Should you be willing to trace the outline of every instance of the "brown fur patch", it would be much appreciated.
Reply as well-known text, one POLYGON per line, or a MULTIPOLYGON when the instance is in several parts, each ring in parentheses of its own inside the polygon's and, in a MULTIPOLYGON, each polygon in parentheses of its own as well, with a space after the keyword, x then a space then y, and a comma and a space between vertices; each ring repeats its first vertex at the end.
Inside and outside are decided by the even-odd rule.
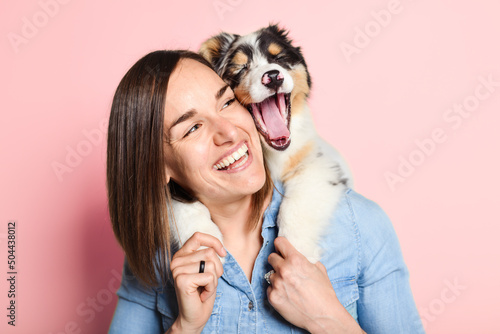
POLYGON ((270 54, 275 56, 279 54, 282 50, 282 47, 275 43, 270 43, 268 50, 270 54))
POLYGON ((218 38, 213 37, 208 40, 201 45, 199 53, 206 59, 210 62, 211 62, 214 56, 219 54, 221 46, 220 41, 218 38))
POLYGON ((305 69, 303 65, 298 65, 295 69, 291 70, 290 73, 293 79, 294 83, 294 87, 291 94, 291 102, 292 106, 291 113, 292 116, 298 113, 302 110, 306 98, 309 93, 309 87, 307 81, 307 74, 305 69))
POLYGON ((307 155, 310 154, 313 148, 313 142, 309 142, 305 145, 289 159, 282 173, 282 179, 284 183, 291 178, 299 171, 298 167, 300 163, 304 160, 307 155))
POLYGON ((252 99, 248 90, 240 86, 235 87, 234 92, 236 97, 241 104, 245 106, 251 103, 252 101, 252 99))
POLYGON ((233 59, 233 63, 237 65, 243 65, 247 63, 248 62, 248 58, 246 54, 242 51, 238 51, 235 55, 233 59))

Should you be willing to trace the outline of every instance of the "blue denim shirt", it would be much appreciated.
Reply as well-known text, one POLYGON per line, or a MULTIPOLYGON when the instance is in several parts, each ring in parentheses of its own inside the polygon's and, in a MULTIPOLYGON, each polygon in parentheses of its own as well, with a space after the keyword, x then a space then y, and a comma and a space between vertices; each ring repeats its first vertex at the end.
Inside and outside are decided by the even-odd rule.
MULTIPOLYGON (((321 242, 325 251, 321 261, 327 269, 330 280, 340 302, 368 334, 425 333, 415 305, 409 283, 409 273, 403 259, 398 239, 389 218, 379 206, 351 189, 347 189, 332 216, 331 223, 321 242)), ((273 242, 278 232, 276 220, 282 196, 274 189, 272 200, 265 212, 262 228, 263 243, 254 265, 251 283, 230 252, 226 257, 223 276, 219 279, 213 311, 202 333, 304 333, 305 331, 290 324, 268 303, 266 291, 268 286, 263 275, 272 269, 266 258, 275 250, 273 242)), ((162 288, 144 289, 133 276, 125 260, 121 285, 117 293, 119 298, 109 333, 148 333, 164 333, 176 319, 178 311, 174 287, 170 285, 162 288)), ((283 193, 281 184, 275 186, 283 193)))

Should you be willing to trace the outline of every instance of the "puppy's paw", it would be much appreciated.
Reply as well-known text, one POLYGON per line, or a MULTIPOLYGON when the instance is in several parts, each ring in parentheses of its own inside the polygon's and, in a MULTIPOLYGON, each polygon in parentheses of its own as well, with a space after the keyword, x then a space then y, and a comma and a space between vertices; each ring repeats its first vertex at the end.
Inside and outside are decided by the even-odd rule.
MULTIPOLYGON (((176 201, 172 201, 173 220, 170 220, 170 230, 175 242, 178 244, 179 248, 183 246, 184 244, 194 233, 199 232, 211 235, 215 237, 223 243, 222 233, 218 227, 211 219, 209 211, 201 202, 187 203, 183 203, 176 201)), ((224 258, 220 258, 222 263, 224 263, 224 258)), ((202 246, 200 249, 207 248, 202 246)))
POLYGON ((317 262, 321 259, 323 252, 322 248, 318 246, 318 242, 315 240, 307 238, 308 236, 305 234, 299 235, 295 233, 287 233, 287 231, 283 232, 281 229, 278 235, 287 238, 290 243, 303 255, 313 264, 317 262))
POLYGON ((320 260, 322 256, 322 249, 319 247, 313 246, 315 247, 303 247, 301 251, 301 252, 309 261, 310 262, 314 264, 320 260))

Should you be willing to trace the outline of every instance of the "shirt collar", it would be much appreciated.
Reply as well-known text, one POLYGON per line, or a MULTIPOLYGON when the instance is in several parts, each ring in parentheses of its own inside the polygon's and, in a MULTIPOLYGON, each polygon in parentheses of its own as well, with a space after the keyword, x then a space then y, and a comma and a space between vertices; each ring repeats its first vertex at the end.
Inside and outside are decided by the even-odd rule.
POLYGON ((282 195, 284 191, 283 186, 281 182, 275 182, 273 189, 272 199, 270 203, 266 209, 263 216, 263 222, 262 229, 276 226, 276 220, 282 199, 282 195))

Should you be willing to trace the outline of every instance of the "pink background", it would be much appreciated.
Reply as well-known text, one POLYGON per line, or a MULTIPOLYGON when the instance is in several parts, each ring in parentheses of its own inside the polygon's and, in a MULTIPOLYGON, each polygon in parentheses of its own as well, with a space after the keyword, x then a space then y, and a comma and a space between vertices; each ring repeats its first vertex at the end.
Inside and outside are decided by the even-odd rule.
POLYGON ((498 1, 391 1, 387 0, 338 2, 218 0, 200 1, 85 1, 27 0, 0 2, 1 65, 0 98, 3 105, 0 126, 0 260, 2 269, 0 291, 0 333, 77 333, 106 333, 116 302, 117 275, 121 275, 123 255, 114 238, 107 213, 105 185, 105 137, 100 124, 107 121, 113 92, 128 68, 145 53, 161 48, 189 48, 195 51, 204 39, 222 30, 244 34, 273 22, 280 22, 303 49, 314 83, 310 104, 320 134, 341 151, 350 164, 355 178, 355 190, 380 204, 394 222, 410 272, 412 289, 428 333, 500 333, 497 283, 500 279, 499 216, 500 85, 485 87, 480 77, 500 82, 499 5, 498 1), (17 258, 17 327, 6 326, 7 222, 11 219, 18 221, 17 258), (398 173, 402 159, 413 161, 413 167, 391 187, 386 178, 387 173, 398 173), (465 103, 471 112, 460 124, 449 120, 451 107, 465 103), (415 141, 431 141, 433 131, 441 131, 440 141, 421 150, 415 141), (390 8, 393 12, 381 26, 375 19, 377 12, 390 8), (358 51, 347 57, 340 49, 348 44, 358 51), (53 166, 66 167, 58 176, 53 166), (367 28, 369 35, 363 39, 359 33, 367 28))

